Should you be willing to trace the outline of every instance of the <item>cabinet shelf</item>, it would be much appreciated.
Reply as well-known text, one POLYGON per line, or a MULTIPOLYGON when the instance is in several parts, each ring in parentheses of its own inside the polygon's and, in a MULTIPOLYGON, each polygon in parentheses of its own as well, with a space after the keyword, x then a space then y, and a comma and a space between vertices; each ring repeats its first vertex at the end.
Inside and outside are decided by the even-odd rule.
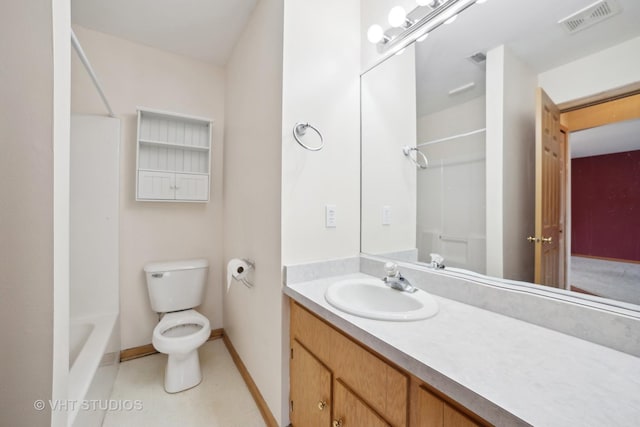
POLYGON ((209 176, 209 173, 187 172, 179 170, 156 169, 142 168, 138 168, 139 173, 140 172, 159 172, 168 173, 183 174, 196 175, 209 176))
POLYGON ((168 148, 181 149, 200 151, 206 152, 210 150, 208 146, 199 146, 176 143, 161 141, 144 139, 140 139, 139 142, 142 145, 155 146, 168 148))
POLYGON ((210 191, 212 120, 198 117, 143 108, 138 108, 137 161, 136 186, 136 201, 208 202, 210 191))

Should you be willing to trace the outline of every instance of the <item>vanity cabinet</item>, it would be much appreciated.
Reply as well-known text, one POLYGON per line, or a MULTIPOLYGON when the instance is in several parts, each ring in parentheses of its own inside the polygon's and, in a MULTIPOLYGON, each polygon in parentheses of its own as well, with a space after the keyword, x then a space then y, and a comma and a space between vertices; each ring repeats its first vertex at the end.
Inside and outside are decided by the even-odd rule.
POLYGON ((143 108, 138 108, 136 192, 136 201, 178 201, 205 202, 209 201, 210 185, 212 120, 143 108))
POLYGON ((471 427, 488 425, 484 423, 477 423, 457 409, 455 403, 442 398, 429 391, 428 385, 381 358, 354 340, 291 300, 290 311, 290 418, 293 427, 376 427, 380 426, 405 427, 471 427))
POLYGON ((415 427, 478 427, 482 425, 475 422, 466 416, 460 411, 454 408, 431 392, 418 380, 413 380, 411 386, 411 403, 410 426, 415 427))
POLYGON ((331 418, 332 372, 294 339, 291 344, 290 381, 290 390, 291 396, 295 396, 295 403, 292 397, 290 404, 291 420, 293 425, 313 427, 330 426, 331 418))

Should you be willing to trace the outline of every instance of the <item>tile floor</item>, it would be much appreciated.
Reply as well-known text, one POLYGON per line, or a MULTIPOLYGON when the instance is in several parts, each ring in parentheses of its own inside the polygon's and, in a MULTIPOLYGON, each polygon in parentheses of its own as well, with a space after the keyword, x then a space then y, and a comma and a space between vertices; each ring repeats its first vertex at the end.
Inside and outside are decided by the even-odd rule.
POLYGON ((201 366, 203 371, 203 380, 197 387, 175 394, 165 393, 163 386, 164 371, 167 355, 157 354, 121 363, 112 394, 111 400, 140 400, 143 409, 139 411, 109 411, 104 418, 103 427, 162 427, 166 426, 195 427, 264 427, 265 423, 248 389, 221 339, 206 342, 199 350, 201 366))

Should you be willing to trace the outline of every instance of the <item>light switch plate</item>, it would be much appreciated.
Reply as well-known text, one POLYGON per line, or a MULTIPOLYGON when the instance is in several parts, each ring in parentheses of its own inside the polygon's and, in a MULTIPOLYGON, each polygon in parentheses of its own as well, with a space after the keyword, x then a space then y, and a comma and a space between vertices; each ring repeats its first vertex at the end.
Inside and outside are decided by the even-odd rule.
POLYGON ((328 228, 333 228, 337 227, 337 220, 336 205, 325 205, 325 227, 328 228))
POLYGON ((385 204, 382 208, 382 225, 391 225, 391 206, 385 204))

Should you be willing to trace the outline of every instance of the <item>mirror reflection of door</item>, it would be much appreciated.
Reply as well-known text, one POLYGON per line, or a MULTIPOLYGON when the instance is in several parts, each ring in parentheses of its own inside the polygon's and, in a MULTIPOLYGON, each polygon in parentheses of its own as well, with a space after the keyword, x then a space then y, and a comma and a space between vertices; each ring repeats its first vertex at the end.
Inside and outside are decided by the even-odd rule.
POLYGON ((562 222, 561 218, 564 214, 563 204, 564 186, 564 139, 560 121, 560 110, 542 88, 538 88, 537 93, 536 128, 536 193, 535 216, 535 237, 527 237, 535 246, 535 262, 534 279, 535 283, 556 287, 564 287, 563 256, 560 250, 560 240, 563 236, 562 222))

